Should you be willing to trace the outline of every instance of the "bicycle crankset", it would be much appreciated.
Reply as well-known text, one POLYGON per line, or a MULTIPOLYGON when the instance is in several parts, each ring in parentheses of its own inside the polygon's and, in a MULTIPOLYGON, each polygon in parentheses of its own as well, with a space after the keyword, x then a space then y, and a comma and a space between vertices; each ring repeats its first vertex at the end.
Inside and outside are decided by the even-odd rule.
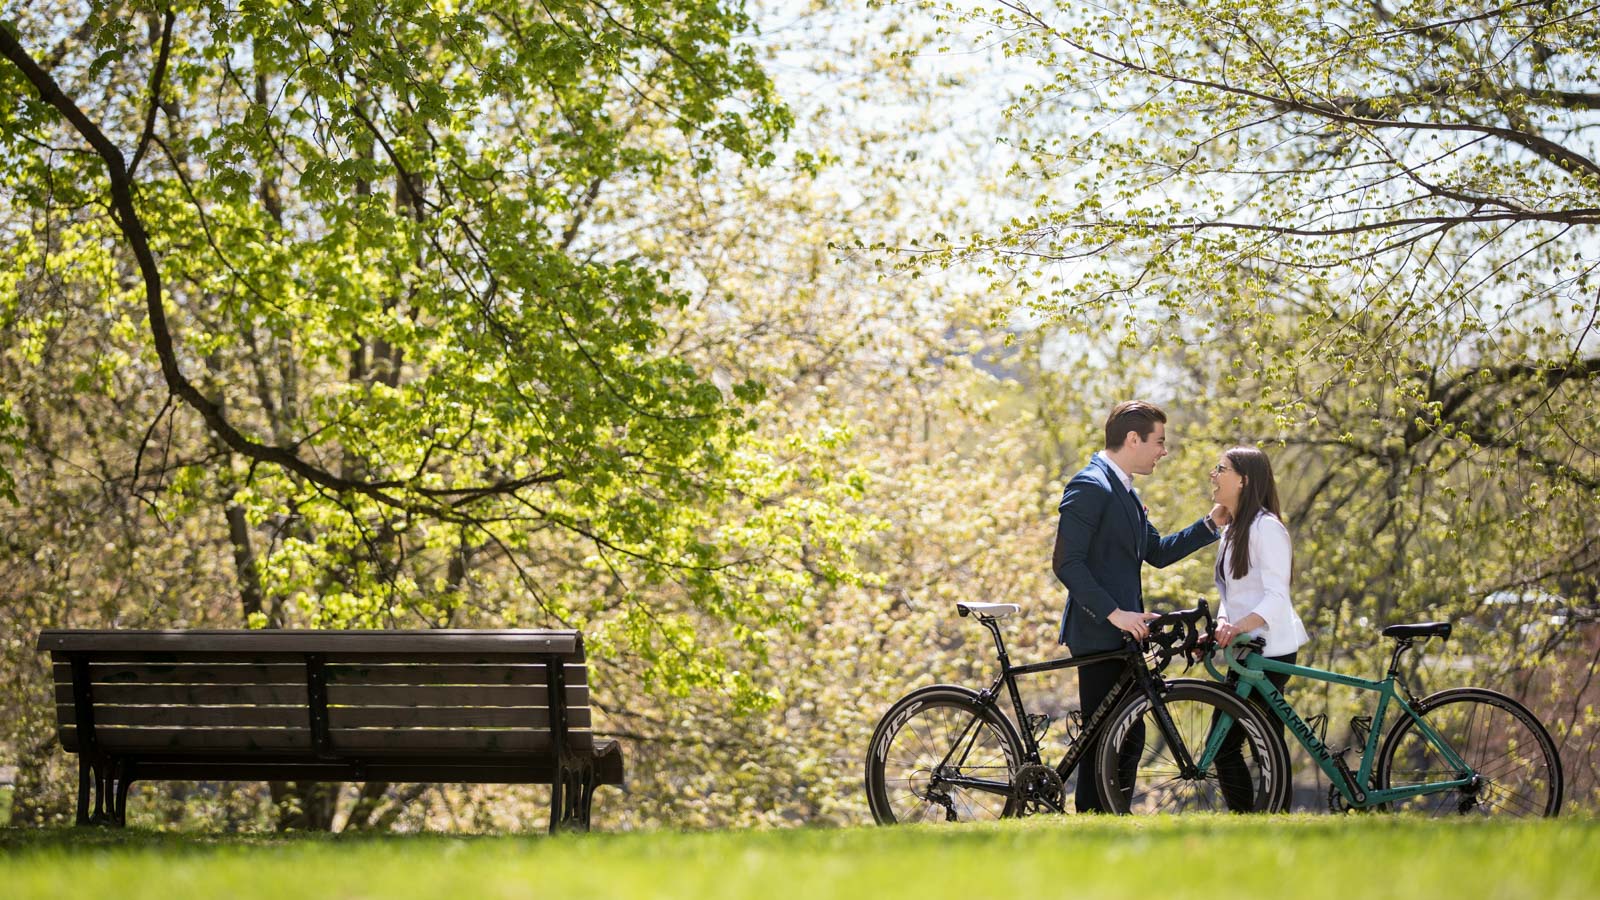
POLYGON ((1352 808, 1348 801, 1344 797, 1336 785, 1330 784, 1328 794, 1328 806, 1331 813, 1348 813, 1352 808))
POLYGON ((1018 769, 1013 778, 1014 797, 1020 802, 1020 815, 1029 815, 1047 812, 1059 813, 1064 811, 1065 797, 1064 784, 1059 774, 1054 768, 1039 764, 1029 764, 1018 769))
POLYGON ((1334 813, 1347 813, 1353 811, 1360 813, 1369 813, 1374 811, 1374 807, 1370 806, 1362 807, 1355 807, 1350 804, 1336 786, 1330 785, 1328 793, 1328 806, 1330 811, 1334 813))

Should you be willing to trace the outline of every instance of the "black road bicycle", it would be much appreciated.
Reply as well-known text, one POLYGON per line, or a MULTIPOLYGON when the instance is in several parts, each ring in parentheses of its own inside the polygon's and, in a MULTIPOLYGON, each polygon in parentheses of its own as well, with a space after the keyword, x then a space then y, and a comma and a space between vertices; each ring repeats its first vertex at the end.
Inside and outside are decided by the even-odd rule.
POLYGON ((1192 666, 1207 645, 1214 621, 1203 599, 1196 608, 1168 613, 1150 621, 1148 638, 1136 643, 1129 636, 1120 650, 1012 667, 997 622, 1020 609, 1016 604, 957 603, 959 616, 974 616, 993 636, 1001 673, 984 691, 943 683, 914 690, 896 702, 878 722, 867 755, 865 778, 870 808, 877 823, 983 820, 1065 810, 1065 784, 1090 746, 1098 746, 1099 771, 1079 774, 1099 779, 1101 800, 1115 812, 1154 812, 1229 808, 1225 796, 1253 811, 1276 811, 1283 802, 1278 786, 1287 767, 1287 752, 1259 711, 1214 681, 1163 678, 1164 670, 1174 658, 1184 655, 1192 666), (1052 719, 1028 713, 1017 684, 1018 677, 1114 659, 1127 662, 1123 676, 1098 709, 1069 714, 1067 753, 1054 768, 1042 762, 1039 741, 1052 719), (1215 764, 1200 766, 1196 759, 1215 757, 1215 725, 1231 726, 1238 749, 1220 774, 1215 764), (999 702, 1002 687, 1010 696, 1012 717, 1008 717, 999 702))

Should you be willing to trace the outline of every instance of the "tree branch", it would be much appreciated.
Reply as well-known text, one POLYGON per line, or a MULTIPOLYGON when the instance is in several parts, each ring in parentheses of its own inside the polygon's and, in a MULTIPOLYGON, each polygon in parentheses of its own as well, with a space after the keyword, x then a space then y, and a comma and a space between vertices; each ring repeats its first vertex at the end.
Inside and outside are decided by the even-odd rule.
MULTIPOLYGON (((106 166, 114 218, 136 260, 144 284, 151 337, 169 390, 197 413, 228 448, 255 461, 272 463, 326 489, 361 493, 385 505, 399 509, 413 509, 413 505, 391 492, 409 484, 399 480, 368 481, 341 477, 302 458, 295 449, 253 441, 236 429, 227 419, 224 409, 201 393, 180 368, 165 311, 160 269, 149 242, 149 235, 134 203, 132 173, 121 151, 25 49, 10 31, 0 26, 0 55, 13 64, 39 93, 40 98, 58 111, 81 137, 88 141, 106 166)), ((557 473, 463 488, 410 488, 414 494, 434 500, 463 496, 471 498, 497 493, 512 493, 528 485, 558 481, 564 475, 557 473)), ((447 508, 430 511, 452 521, 460 518, 447 508)))
POLYGON ((168 62, 171 44, 172 32, 175 20, 175 12, 169 7, 165 13, 157 61, 151 76, 149 104, 146 115, 145 124, 132 161, 128 164, 127 179, 132 180, 150 144, 154 131, 157 113, 161 107, 160 98, 162 85, 168 62))
POLYGON ((1294 96, 1278 96, 1255 89, 1163 70, 1146 63, 1103 52, 1064 34, 1019 4, 1007 3, 1006 5, 1032 21, 1036 27, 1077 52, 1123 70, 1136 72, 1175 84, 1182 84, 1253 100, 1281 109, 1303 113, 1343 124, 1379 129, 1403 128, 1420 131, 1463 132, 1490 135, 1532 151, 1571 173, 1600 178, 1600 165, 1586 156, 1547 138, 1506 127, 1473 123, 1429 122, 1354 115, 1330 103, 1310 101, 1294 96))

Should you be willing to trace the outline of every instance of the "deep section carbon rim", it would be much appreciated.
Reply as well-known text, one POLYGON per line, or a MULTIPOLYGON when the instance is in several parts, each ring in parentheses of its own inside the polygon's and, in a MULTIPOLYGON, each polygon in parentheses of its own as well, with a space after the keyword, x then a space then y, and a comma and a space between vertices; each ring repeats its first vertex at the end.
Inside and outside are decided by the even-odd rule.
POLYGON ((1005 721, 997 712, 980 706, 962 691, 919 691, 899 701, 880 721, 870 745, 866 771, 867 793, 875 820, 881 824, 916 822, 982 821, 1016 815, 1010 779, 1022 753, 1005 721))
POLYGON ((1169 742, 1148 696, 1132 694, 1113 716, 1098 739, 1098 772, 1102 803, 1115 812, 1142 814, 1211 811, 1261 812, 1276 811, 1283 800, 1282 779, 1287 777, 1286 751, 1256 710, 1221 688, 1199 683, 1172 685, 1162 699, 1175 732, 1196 764, 1213 736, 1226 737, 1226 751, 1203 770, 1184 773, 1176 747, 1169 742), (1221 731, 1219 716, 1224 714, 1233 721, 1233 728, 1221 731))

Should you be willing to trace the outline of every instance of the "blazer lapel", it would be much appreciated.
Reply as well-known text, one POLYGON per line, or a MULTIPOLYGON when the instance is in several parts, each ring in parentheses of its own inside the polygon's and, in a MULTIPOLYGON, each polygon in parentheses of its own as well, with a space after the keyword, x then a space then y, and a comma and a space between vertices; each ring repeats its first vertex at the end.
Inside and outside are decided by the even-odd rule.
POLYGON ((1130 492, 1129 498, 1135 510, 1137 518, 1136 528, 1138 548, 1140 560, 1144 558, 1146 548, 1148 531, 1146 511, 1142 502, 1136 493, 1130 492))
POLYGON ((1123 509, 1134 532, 1134 544, 1142 559, 1144 534, 1142 509, 1130 491, 1124 487, 1119 475, 1097 454, 1093 461, 1099 464, 1109 483, 1113 494, 1117 496, 1119 504, 1123 509))

